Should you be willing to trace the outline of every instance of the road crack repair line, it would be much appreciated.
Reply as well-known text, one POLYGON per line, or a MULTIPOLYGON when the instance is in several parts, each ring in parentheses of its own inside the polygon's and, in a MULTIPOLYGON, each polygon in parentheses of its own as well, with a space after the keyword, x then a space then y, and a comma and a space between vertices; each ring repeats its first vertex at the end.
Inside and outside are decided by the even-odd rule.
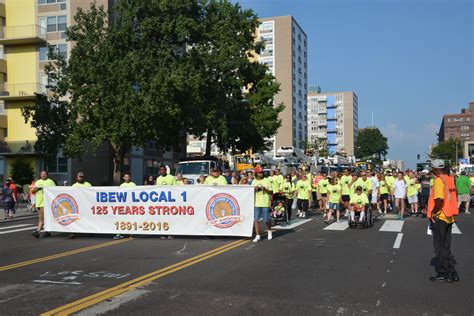
MULTIPOLYGON (((382 293, 384 289, 386 289, 388 283, 385 281, 383 281, 381 285, 381 291, 378 291, 375 293, 377 297, 376 306, 378 308, 382 305, 383 293, 382 293)), ((386 273, 390 273, 391 269, 392 266, 395 261, 395 258, 397 254, 397 252, 392 252, 392 256, 388 264, 388 269, 387 267, 386 273)))

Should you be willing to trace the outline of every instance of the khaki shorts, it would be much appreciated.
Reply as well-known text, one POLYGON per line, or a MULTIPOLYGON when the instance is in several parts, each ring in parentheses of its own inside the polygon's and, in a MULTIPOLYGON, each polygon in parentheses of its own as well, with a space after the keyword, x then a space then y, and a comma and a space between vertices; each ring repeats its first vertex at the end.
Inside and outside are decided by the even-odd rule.
POLYGON ((463 195, 458 195, 458 202, 469 202, 470 200, 470 195, 468 194, 461 194, 463 195))
POLYGON ((37 208, 38 214, 38 219, 40 222, 44 222, 44 209, 42 206, 41 208, 37 208))

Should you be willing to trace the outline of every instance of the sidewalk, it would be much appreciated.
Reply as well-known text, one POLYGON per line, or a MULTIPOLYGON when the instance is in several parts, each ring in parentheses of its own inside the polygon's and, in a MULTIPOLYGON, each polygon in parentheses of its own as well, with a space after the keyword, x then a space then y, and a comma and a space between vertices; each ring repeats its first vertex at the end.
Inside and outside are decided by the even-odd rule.
POLYGON ((37 217, 37 213, 32 213, 28 211, 27 210, 26 204, 21 204, 16 206, 16 215, 15 213, 13 219, 5 221, 4 211, 3 208, 0 212, 0 223, 11 222, 18 220, 26 219, 31 218, 35 218, 37 217))

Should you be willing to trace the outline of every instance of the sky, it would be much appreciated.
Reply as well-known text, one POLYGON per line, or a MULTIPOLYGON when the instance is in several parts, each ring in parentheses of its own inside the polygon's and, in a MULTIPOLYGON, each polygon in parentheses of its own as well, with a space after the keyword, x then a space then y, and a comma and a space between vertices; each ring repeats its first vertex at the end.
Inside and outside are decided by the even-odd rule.
POLYGON ((346 91, 355 91, 359 101, 359 128, 370 126, 373 112, 374 123, 388 139, 389 153, 387 158, 405 160, 405 168, 415 168, 418 153, 424 161, 429 145, 437 142, 436 134, 439 130, 443 114, 458 113, 474 100, 474 0, 240 0, 241 7, 251 9, 260 17, 292 15, 305 31, 308 38, 308 85, 319 85, 323 92, 346 91))

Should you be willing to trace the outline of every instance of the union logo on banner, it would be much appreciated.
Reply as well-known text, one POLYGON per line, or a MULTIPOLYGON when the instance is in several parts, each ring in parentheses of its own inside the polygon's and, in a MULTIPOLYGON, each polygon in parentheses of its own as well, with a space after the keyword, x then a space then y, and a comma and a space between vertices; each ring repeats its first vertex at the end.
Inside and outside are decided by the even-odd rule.
POLYGON ((241 222, 243 218, 240 214, 240 208, 238 203, 236 199, 232 196, 228 194, 223 193, 219 193, 211 197, 207 204, 206 209, 206 213, 209 225, 212 225, 218 228, 227 228, 231 227, 237 223, 241 222))
POLYGON ((70 195, 66 194, 59 194, 53 201, 51 207, 52 213, 55 221, 61 225, 66 226, 74 222, 79 219, 79 210, 78 205, 74 198, 70 195))

